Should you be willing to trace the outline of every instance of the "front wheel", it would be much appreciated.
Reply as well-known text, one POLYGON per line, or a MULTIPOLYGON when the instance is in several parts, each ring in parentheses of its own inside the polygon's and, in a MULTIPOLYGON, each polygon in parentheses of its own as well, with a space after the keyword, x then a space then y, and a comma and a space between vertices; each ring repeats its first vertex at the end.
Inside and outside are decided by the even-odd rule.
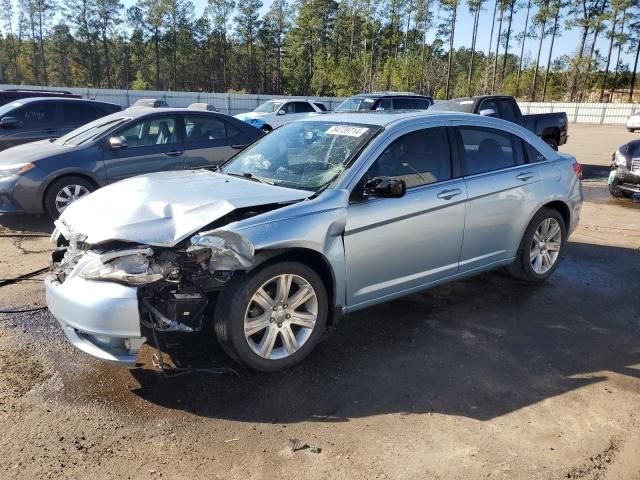
POLYGON ((278 262, 234 278, 220 294, 214 321, 215 333, 223 349, 233 358, 255 370, 271 372, 291 367, 304 359, 316 345, 326 325, 328 306, 328 297, 323 282, 315 271, 303 264, 295 262, 278 262))
POLYGON ((44 199, 44 208, 49 217, 55 221, 69 205, 78 199, 87 195, 96 189, 95 185, 82 177, 72 176, 66 176, 56 180, 47 188, 44 199))
POLYGON ((509 268, 512 275, 519 279, 533 283, 540 283, 547 279, 555 270, 560 262, 561 254, 566 243, 566 228, 564 220, 561 214, 555 210, 543 208, 533 217, 524 234, 518 249, 514 262, 509 268))
POLYGON ((625 198, 630 196, 630 194, 619 188, 616 184, 612 183, 609 183, 608 186, 610 194, 614 197, 619 198, 625 198))

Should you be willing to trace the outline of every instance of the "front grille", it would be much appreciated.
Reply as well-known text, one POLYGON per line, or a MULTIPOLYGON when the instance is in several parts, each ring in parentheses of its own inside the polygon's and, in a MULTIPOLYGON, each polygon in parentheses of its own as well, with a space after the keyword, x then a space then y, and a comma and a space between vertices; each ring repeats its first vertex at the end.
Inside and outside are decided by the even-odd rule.
POLYGON ((631 163, 631 171, 640 173, 640 159, 633 159, 631 163))

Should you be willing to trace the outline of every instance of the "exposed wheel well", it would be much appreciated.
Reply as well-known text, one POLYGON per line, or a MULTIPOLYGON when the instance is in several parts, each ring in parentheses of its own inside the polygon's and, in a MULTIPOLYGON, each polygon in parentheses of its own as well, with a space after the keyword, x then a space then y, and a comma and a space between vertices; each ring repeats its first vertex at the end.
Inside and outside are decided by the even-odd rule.
POLYGON ((42 198, 42 204, 45 209, 45 200, 48 192, 52 184, 57 181, 63 178, 68 177, 78 177, 83 179, 91 183, 94 187, 99 188, 99 186, 95 180, 90 176, 84 173, 68 172, 69 173, 64 173, 52 179, 47 185, 43 193, 42 198))
POLYGON ((544 207, 555 210, 562 215, 566 228, 569 229, 571 217, 569 208, 564 202, 560 201, 553 201, 544 205, 544 207))
POLYGON ((287 249, 265 250, 256 253, 256 257, 258 261, 256 266, 261 266, 265 264, 271 264, 281 260, 296 261, 306 265, 315 270, 321 278, 326 289, 329 301, 329 317, 327 321, 327 325, 331 325, 336 319, 334 309, 336 303, 335 298, 335 278, 331 267, 325 257, 321 254, 313 250, 302 248, 285 248, 287 249))
POLYGON ((550 129, 545 129, 542 134, 542 137, 552 138, 556 140, 557 141, 559 141, 560 135, 559 129, 555 128, 548 128, 550 129))

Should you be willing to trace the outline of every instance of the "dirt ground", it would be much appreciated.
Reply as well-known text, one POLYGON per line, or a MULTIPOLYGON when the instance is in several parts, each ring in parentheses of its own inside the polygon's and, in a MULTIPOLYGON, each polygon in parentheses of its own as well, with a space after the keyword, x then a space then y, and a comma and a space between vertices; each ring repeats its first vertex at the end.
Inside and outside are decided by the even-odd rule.
MULTIPOLYGON (((0 478, 136 478, 197 479, 201 478, 410 479, 490 478, 521 479, 639 479, 640 469, 640 203, 612 199, 606 189, 607 166, 614 148, 635 137, 620 126, 570 125, 570 142, 563 150, 574 154, 585 166, 585 202, 580 226, 572 237, 560 266, 549 282, 537 288, 520 284, 497 272, 443 286, 346 317, 301 366, 283 373, 267 375, 240 370, 240 378, 199 373, 166 380, 151 366, 151 347, 143 349, 143 367, 130 370, 103 364, 73 350, 63 338, 58 326, 46 312, 0 316, 0 478), (289 442, 292 437, 310 446, 292 453, 289 442)), ((48 238, 12 236, 17 232, 46 233, 51 229, 44 219, 0 216, 0 277, 8 278, 48 265, 48 238)), ((176 362, 201 366, 231 365, 213 340, 204 337, 171 354, 176 362)), ((0 288, 0 309, 45 305, 41 281, 30 281, 0 288)))

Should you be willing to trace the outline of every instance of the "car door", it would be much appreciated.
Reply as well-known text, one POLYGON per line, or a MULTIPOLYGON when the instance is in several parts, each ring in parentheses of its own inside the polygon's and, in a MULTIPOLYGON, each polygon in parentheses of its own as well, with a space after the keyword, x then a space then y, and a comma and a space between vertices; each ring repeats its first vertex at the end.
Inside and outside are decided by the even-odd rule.
POLYGON ((56 137, 60 135, 59 122, 59 112, 57 106, 57 102, 51 101, 36 101, 34 102, 28 102, 7 113, 5 117, 13 117, 18 120, 18 124, 7 128, 3 128, 1 132, 2 136, 1 143, 2 149, 7 148, 17 145, 40 140, 56 137))
POLYGON ((98 118, 98 115, 95 108, 92 104, 84 102, 60 102, 61 117, 59 137, 73 130, 98 118))
POLYGON ((107 178, 110 183, 135 175, 159 171, 184 169, 183 146, 177 116, 164 114, 145 117, 127 125, 116 131, 110 137, 123 137, 126 147, 115 149, 110 147, 108 139, 103 143, 105 171, 107 178))
POLYGON ((464 227, 466 191, 464 179, 456 178, 452 164, 447 127, 443 125, 426 128, 407 128, 379 150, 379 155, 355 188, 347 212, 347 222, 344 238, 346 265, 347 303, 349 307, 358 307, 415 290, 457 273, 464 227), (407 192, 402 198, 381 198, 363 199, 358 194, 367 180, 382 176, 400 177, 407 182, 407 192))
POLYGON ((247 134, 220 115, 186 114, 180 117, 184 127, 184 160, 186 169, 216 166, 227 160, 235 154, 249 142, 247 134))
POLYGON ((523 230, 532 209, 542 192, 538 165, 525 163, 523 139, 508 131, 483 126, 459 125, 453 127, 458 140, 461 172, 465 179, 468 195, 464 239, 460 261, 460 272, 469 271, 509 259, 515 256, 523 230))

